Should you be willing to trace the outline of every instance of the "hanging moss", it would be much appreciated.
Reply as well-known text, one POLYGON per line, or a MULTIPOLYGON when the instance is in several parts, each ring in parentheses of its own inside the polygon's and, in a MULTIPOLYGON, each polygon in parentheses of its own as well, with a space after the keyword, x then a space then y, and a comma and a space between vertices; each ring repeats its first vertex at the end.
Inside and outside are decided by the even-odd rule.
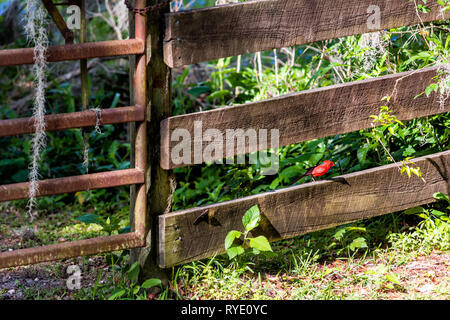
POLYGON ((450 56, 440 58, 437 63, 438 69, 439 74, 440 72, 439 87, 439 97, 440 107, 443 111, 444 110, 445 102, 449 99, 450 95, 450 56))
POLYGON ((34 47, 34 56, 35 62, 33 67, 34 79, 34 90, 33 113, 35 132, 32 141, 32 160, 30 164, 29 180, 30 184, 28 209, 31 220, 33 217, 33 212, 36 202, 36 195, 38 191, 39 171, 39 164, 42 150, 46 147, 45 117, 46 112, 45 105, 46 100, 45 96, 47 63, 46 60, 46 53, 48 46, 46 11, 39 0, 27 0, 26 7, 26 19, 25 30, 28 40, 34 47))
POLYGON ((377 59, 382 56, 386 53, 386 48, 388 45, 387 41, 384 38, 384 32, 374 32, 372 33, 367 33, 362 35, 361 40, 361 48, 365 49, 363 64, 363 68, 365 72, 371 71, 377 62, 377 59))

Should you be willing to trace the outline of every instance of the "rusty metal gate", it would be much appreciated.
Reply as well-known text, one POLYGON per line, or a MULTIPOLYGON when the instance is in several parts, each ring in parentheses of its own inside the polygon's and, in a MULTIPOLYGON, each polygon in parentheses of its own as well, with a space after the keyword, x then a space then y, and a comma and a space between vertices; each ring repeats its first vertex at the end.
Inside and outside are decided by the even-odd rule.
MULTIPOLYGON (((132 232, 128 233, 49 245, 39 247, 22 249, 0 253, 0 268, 38 263, 48 261, 145 246, 146 226, 146 212, 145 177, 147 149, 146 125, 146 69, 145 48, 146 20, 143 15, 135 14, 134 39, 72 44, 49 47, 47 53, 47 61, 52 62, 93 58, 132 55, 136 57, 133 75, 134 97, 136 105, 103 110, 101 112, 100 125, 136 122, 136 131, 134 148, 135 152, 134 168, 129 169, 44 180, 39 181, 39 190, 36 196, 47 196, 80 191, 128 185, 136 185, 136 191, 134 199, 134 227, 132 232)), ((46 131, 51 131, 95 126, 98 120, 96 113, 91 110, 86 110, 79 112, 50 115, 45 116, 46 126, 46 131)), ((30 64, 34 62, 33 48, 0 50, 0 66, 8 66, 30 64)), ((34 132, 33 118, 23 118, 19 119, 0 120, 0 137, 31 133, 34 132)), ((28 198, 29 182, 0 186, 0 202, 9 201, 28 198)), ((135 3, 139 9, 144 6, 145 1, 139 0, 135 3)))

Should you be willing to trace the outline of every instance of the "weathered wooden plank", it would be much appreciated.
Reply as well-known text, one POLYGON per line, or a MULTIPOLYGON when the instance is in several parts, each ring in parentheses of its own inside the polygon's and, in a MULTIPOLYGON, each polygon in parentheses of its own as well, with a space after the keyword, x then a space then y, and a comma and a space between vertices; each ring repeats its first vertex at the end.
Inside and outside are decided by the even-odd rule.
POLYGON ((159 217, 160 230, 159 247, 159 265, 166 267, 189 262, 224 252, 224 239, 230 230, 242 230, 242 217, 247 210, 254 205, 258 205, 262 215, 262 228, 252 236, 263 234, 271 240, 288 238, 314 231, 388 213, 402 210, 434 201, 433 194, 437 192, 449 193, 450 150, 413 160, 422 170, 426 183, 416 177, 409 178, 400 174, 396 164, 388 165, 345 175, 328 180, 315 182, 216 204, 166 214, 159 217), (205 212, 207 217, 194 225, 194 221, 205 212))
MULTIPOLYGON (((159 165, 159 148, 160 134, 159 125, 161 120, 172 113, 171 92, 171 70, 163 61, 163 39, 164 13, 170 11, 170 4, 166 2, 159 10, 149 12, 144 16, 140 14, 135 14, 136 26, 136 38, 145 37, 146 41, 145 55, 137 59, 134 86, 136 104, 142 103, 147 106, 147 123, 136 128, 136 167, 140 162, 145 169, 145 186, 138 190, 135 205, 135 213, 140 209, 146 212, 145 220, 140 223, 146 228, 141 232, 146 235, 144 248, 131 250, 130 259, 131 263, 138 261, 142 269, 140 276, 143 280, 149 278, 159 278, 165 286, 168 282, 168 275, 167 270, 161 270, 156 262, 157 248, 156 242, 158 229, 157 224, 157 216, 170 209, 171 201, 171 189, 170 184, 171 172, 162 169, 159 165), (140 158, 137 145, 145 146, 145 157, 142 149, 140 158), (141 28, 137 28, 142 18, 145 23, 141 28), (137 207, 141 198, 140 204, 141 208, 137 207)), ((145 0, 135 0, 135 7, 142 8, 150 2, 145 0)), ((164 0, 156 0, 152 4, 161 3, 164 0)), ((135 220, 133 225, 137 227, 139 221, 135 220)))
POLYGON ((441 108, 437 97, 433 94, 428 98, 424 95, 414 99, 416 95, 424 91, 427 86, 435 80, 431 79, 436 75, 436 68, 428 68, 417 71, 407 72, 354 82, 330 86, 282 96, 258 102, 222 108, 209 111, 171 117, 161 122, 161 166, 166 169, 213 160, 225 158, 225 155, 234 155, 248 153, 250 145, 252 151, 268 149, 271 139, 269 134, 267 141, 258 137, 264 128, 270 133, 273 128, 279 130, 279 145, 282 146, 323 137, 369 128, 372 122, 370 115, 378 114, 381 105, 386 103, 380 100, 387 95, 391 95, 391 110, 401 121, 449 111, 450 103, 441 108), (258 134, 257 144, 245 138, 245 148, 238 148, 237 140, 227 140, 227 130, 238 130, 236 129, 253 130, 258 134), (206 132, 209 128, 219 130, 221 135, 215 139, 206 139, 206 132), (184 153, 178 150, 182 143, 192 155, 183 159, 184 153), (216 146, 223 149, 223 153, 204 152, 216 146), (181 139, 177 129, 185 129, 188 134, 181 139), (397 92, 392 95, 395 87, 397 92))
POLYGON ((330 39, 416 24, 420 23, 419 16, 425 22, 450 18, 450 11, 444 13, 440 11, 441 7, 434 1, 428 1, 427 6, 433 11, 429 13, 417 13, 413 1, 406 0, 260 0, 209 8, 168 14, 166 18, 165 53, 165 62, 171 67, 185 65, 218 58, 254 52, 330 39), (379 25, 376 20, 378 11, 379 7, 379 25))

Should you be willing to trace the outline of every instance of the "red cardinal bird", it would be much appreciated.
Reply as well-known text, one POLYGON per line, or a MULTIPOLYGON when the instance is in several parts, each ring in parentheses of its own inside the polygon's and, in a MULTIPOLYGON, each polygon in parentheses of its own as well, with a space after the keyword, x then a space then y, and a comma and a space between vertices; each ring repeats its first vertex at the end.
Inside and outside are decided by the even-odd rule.
POLYGON ((314 177, 318 177, 323 175, 327 173, 331 167, 336 165, 331 161, 329 160, 325 160, 321 165, 318 165, 307 169, 306 173, 301 176, 295 180, 293 184, 294 184, 304 177, 307 176, 311 176, 315 182, 314 177))

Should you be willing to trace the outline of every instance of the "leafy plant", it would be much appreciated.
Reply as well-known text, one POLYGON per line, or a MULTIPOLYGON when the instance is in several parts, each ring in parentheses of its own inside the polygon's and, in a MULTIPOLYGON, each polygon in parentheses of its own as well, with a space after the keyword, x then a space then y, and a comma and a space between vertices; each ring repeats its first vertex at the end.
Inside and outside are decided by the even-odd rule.
POLYGON ((345 226, 338 229, 333 236, 333 242, 327 247, 330 249, 335 248, 338 255, 344 250, 347 250, 353 252, 359 249, 368 248, 365 238, 360 236, 360 233, 364 233, 367 231, 365 227, 355 226, 345 226))
POLYGON ((260 213, 259 207, 255 205, 248 210, 247 210, 242 219, 242 223, 245 230, 242 232, 235 230, 230 231, 227 235, 225 239, 225 248, 227 252, 229 258, 231 259, 244 253, 246 248, 251 247, 254 254, 258 254, 262 251, 273 251, 268 240, 265 236, 252 237, 248 237, 248 233, 250 232, 258 226, 261 218, 260 213), (239 239, 243 236, 242 242, 238 244, 234 243, 239 239))
POLYGON ((419 226, 426 223, 430 221, 432 217, 439 219, 445 223, 450 224, 450 198, 445 194, 441 192, 433 193, 434 198, 439 201, 435 206, 435 208, 425 208, 421 206, 412 208, 405 210, 405 214, 412 214, 416 215, 424 220, 419 223, 419 226))
MULTIPOLYGON (((383 148, 385 155, 389 161, 396 163, 402 175, 405 171, 410 179, 412 173, 414 174, 425 182, 419 166, 413 167, 414 163, 411 161, 412 157, 408 157, 401 161, 401 166, 398 165, 394 157, 388 149, 388 141, 405 125, 394 116, 388 105, 380 106, 380 112, 378 116, 370 115, 373 119, 372 128, 368 136, 375 139, 383 148), (374 126, 379 122, 379 127, 374 126)), ((385 100, 389 103, 391 97, 387 96, 381 100, 385 100)), ((377 142, 372 145, 376 147, 377 142)), ((405 155, 404 151, 403 155, 405 155)))
POLYGON ((129 269, 125 271, 127 277, 121 278, 127 281, 121 281, 117 286, 111 293, 108 298, 108 300, 131 299, 144 300, 147 298, 145 294, 143 289, 149 289, 153 287, 162 286, 161 279, 151 278, 146 280, 140 285, 137 284, 138 279, 140 271, 140 267, 139 262, 135 262, 129 269))
POLYGON ((77 218, 77 220, 83 222, 87 224, 96 224, 102 227, 104 232, 108 233, 108 235, 111 235, 117 231, 119 233, 124 233, 129 231, 129 227, 121 227, 121 217, 118 215, 114 215, 110 217, 104 218, 99 215, 95 214, 86 214, 77 218))

